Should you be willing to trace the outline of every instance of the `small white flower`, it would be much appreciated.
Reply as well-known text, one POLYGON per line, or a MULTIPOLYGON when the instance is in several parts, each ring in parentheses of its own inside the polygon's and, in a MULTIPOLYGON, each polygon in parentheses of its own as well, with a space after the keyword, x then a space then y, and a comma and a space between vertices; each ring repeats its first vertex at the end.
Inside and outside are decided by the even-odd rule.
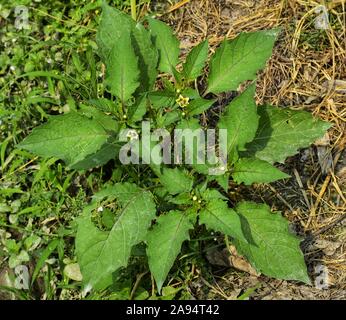
POLYGON ((139 136, 136 130, 132 129, 130 131, 129 129, 126 135, 126 137, 132 141, 133 140, 138 140, 139 138, 139 136))
POLYGON ((99 208, 98 206, 97 212, 103 212, 103 210, 104 210, 102 206, 100 206, 99 208))

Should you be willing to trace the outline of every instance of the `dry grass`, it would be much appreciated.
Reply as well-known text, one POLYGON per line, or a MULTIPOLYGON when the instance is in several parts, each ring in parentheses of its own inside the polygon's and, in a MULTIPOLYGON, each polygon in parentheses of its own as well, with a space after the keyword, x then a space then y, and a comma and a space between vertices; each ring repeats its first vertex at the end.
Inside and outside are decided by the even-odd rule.
POLYGON ((265 200, 276 208, 281 209, 303 235, 308 236, 304 248, 308 262, 313 274, 313 269, 321 265, 328 268, 328 291, 275 281, 270 282, 268 287, 275 288, 274 292, 263 295, 264 289, 259 290, 258 298, 282 297, 307 298, 346 298, 346 234, 345 230, 346 204, 346 49, 346 0, 322 1, 280 0, 186 0, 175 2, 165 8, 166 12, 162 18, 171 24, 182 41, 182 50, 186 51, 202 40, 208 38, 213 51, 224 37, 233 38, 242 31, 252 31, 280 27, 282 31, 273 55, 265 71, 261 73, 257 87, 257 103, 267 103, 307 110, 317 116, 332 123, 333 127, 315 146, 288 160, 285 166, 293 175, 289 182, 273 184, 269 186, 258 185, 251 194, 252 198, 265 200), (315 21, 319 14, 315 11, 323 4, 329 13, 329 29, 321 30, 316 28, 315 21), (282 289, 285 293, 280 295, 282 289))

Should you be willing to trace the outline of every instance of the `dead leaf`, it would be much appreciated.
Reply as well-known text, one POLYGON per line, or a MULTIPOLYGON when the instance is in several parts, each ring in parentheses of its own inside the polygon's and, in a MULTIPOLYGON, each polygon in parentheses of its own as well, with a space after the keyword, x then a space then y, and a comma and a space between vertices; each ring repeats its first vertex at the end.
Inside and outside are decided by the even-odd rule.
POLYGON ((319 239, 314 242, 314 247, 322 250, 324 254, 325 254, 328 256, 332 256, 341 245, 341 243, 339 242, 334 242, 322 239, 319 239))
POLYGON ((210 264, 226 267, 232 267, 238 270, 249 273, 250 275, 258 277, 260 274, 256 272, 256 271, 250 264, 246 259, 239 255, 235 247, 231 245, 228 250, 226 247, 223 251, 213 250, 209 250, 206 255, 206 256, 210 264))
POLYGON ((328 133, 326 133, 322 138, 317 140, 315 143, 315 145, 317 149, 318 161, 320 165, 322 173, 322 174, 326 174, 328 173, 330 168, 332 168, 333 162, 333 158, 330 145, 330 138, 328 133))
POLYGON ((64 270, 64 274, 69 278, 75 281, 82 281, 83 278, 78 263, 73 263, 65 266, 64 270))
POLYGON ((241 271, 243 271, 249 273, 249 274, 257 277, 260 275, 250 264, 246 259, 239 255, 235 247, 236 246, 230 245, 229 247, 229 251, 231 254, 229 258, 230 265, 235 268, 241 271))

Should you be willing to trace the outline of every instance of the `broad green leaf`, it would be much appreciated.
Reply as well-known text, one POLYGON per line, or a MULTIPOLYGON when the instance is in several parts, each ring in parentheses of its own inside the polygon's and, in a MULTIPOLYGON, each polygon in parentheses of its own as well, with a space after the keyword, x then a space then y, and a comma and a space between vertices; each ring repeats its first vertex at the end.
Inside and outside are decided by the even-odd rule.
POLYGON ((193 100, 192 100, 187 107, 187 111, 190 116, 198 115, 209 109, 215 102, 216 101, 215 99, 211 100, 207 100, 202 98, 198 98, 193 100))
POLYGON ((200 124, 199 125, 199 120, 195 118, 187 118, 189 119, 184 119, 180 121, 180 122, 176 127, 176 129, 182 129, 180 130, 189 129, 194 130, 202 128, 200 124))
POLYGON ((304 257, 299 246, 300 241, 297 237, 290 233, 287 220, 277 213, 271 213, 270 209, 267 205, 248 202, 243 202, 237 206, 236 210, 242 221, 244 231, 248 239, 252 239, 247 243, 237 240, 235 242, 238 251, 245 256, 256 269, 268 276, 288 280, 299 280, 309 284, 310 280, 307 273, 304 257))
POLYGON ((254 80, 257 72, 265 67, 266 61, 271 57, 273 46, 278 34, 278 30, 269 30, 267 31, 260 31, 249 33, 242 33, 234 39, 229 41, 225 40, 217 50, 211 61, 207 92, 218 93, 229 91, 236 90, 241 83, 247 80, 254 80))
POLYGON ((128 15, 121 11, 107 5, 104 0, 102 7, 102 13, 100 23, 97 31, 96 38, 98 46, 99 51, 103 62, 107 62, 110 56, 114 46, 124 34, 129 36, 133 31, 135 27, 135 23, 133 19, 128 15))
POLYGON ((154 40, 155 45, 158 50, 159 54, 159 68, 161 72, 166 72, 174 74, 174 69, 178 63, 179 59, 179 53, 180 51, 179 46, 179 42, 169 26, 163 22, 152 18, 147 18, 149 22, 150 30, 154 40))
POLYGON ((157 91, 151 92, 147 95, 153 107, 156 109, 170 108, 174 105, 176 100, 176 96, 174 92, 168 90, 165 90, 161 91, 157 91))
POLYGON ((93 202, 100 202, 105 199, 107 199, 107 201, 111 201, 116 200, 120 206, 125 207, 129 202, 133 200, 133 196, 145 191, 139 188, 139 187, 132 183, 124 182, 126 183, 118 183, 114 185, 108 186, 98 192, 92 196, 93 202))
POLYGON ((218 126, 221 129, 227 129, 227 149, 232 161, 236 159, 238 150, 245 150, 245 145, 254 139, 258 125, 258 117, 256 104, 254 99, 255 91, 255 84, 252 84, 241 94, 233 100, 231 102, 226 108, 225 112, 221 117, 218 126))
POLYGON ((110 230, 113 226, 115 222, 115 218, 116 216, 110 209, 106 208, 107 209, 103 209, 102 214, 102 219, 101 217, 102 225, 108 229, 106 230, 110 230))
POLYGON ((150 34, 140 23, 136 24, 134 20, 128 15, 119 10, 116 9, 109 6, 104 2, 102 8, 102 13, 100 25, 97 34, 97 42, 100 54, 104 63, 108 64, 111 57, 111 53, 118 44, 119 39, 124 36, 130 37, 131 41, 131 45, 138 59, 138 67, 140 72, 139 76, 140 84, 140 88, 143 93, 150 90, 155 82, 157 74, 158 54, 157 50, 153 45, 150 34))
POLYGON ((104 165, 110 161, 111 160, 116 158, 119 152, 120 146, 110 142, 106 142, 99 150, 94 153, 87 156, 82 160, 72 165, 71 166, 72 169, 81 170, 86 170, 100 166, 104 165))
POLYGON ((199 224, 205 224, 207 228, 216 231, 221 232, 236 239, 239 239, 246 242, 247 241, 243 233, 240 219, 236 212, 228 207, 227 202, 220 200, 216 198, 211 200, 207 203, 206 207, 202 209, 199 215, 199 224))
POLYGON ((183 72, 185 79, 190 80, 194 80, 199 76, 200 76, 202 72, 206 62, 208 55, 208 42, 209 41, 205 40, 192 49, 188 55, 186 59, 186 61, 183 68, 183 72))
POLYGON ((228 192, 229 184, 229 173, 226 173, 218 176, 216 176, 214 180, 227 192, 228 192))
POLYGON ((202 199, 203 199, 207 202, 209 202, 212 200, 225 200, 225 201, 229 200, 218 191, 219 190, 207 188, 205 191, 200 191, 202 199))
POLYGON ((172 196, 167 200, 168 202, 173 203, 179 205, 184 205, 191 204, 191 197, 190 193, 181 193, 174 197, 172 196))
POLYGON ((18 147, 29 151, 44 157, 55 157, 64 160, 70 166, 72 166, 80 161, 84 160, 87 156, 96 153, 105 144, 110 136, 101 124, 77 113, 72 112, 64 115, 50 117, 48 122, 34 129, 32 133, 19 144, 18 147))
POLYGON ((162 184, 167 190, 170 194, 174 195, 179 193, 188 192, 192 189, 193 183, 193 178, 189 176, 187 172, 184 170, 177 168, 172 169, 168 168, 163 168, 162 173, 155 170, 155 172, 158 176, 162 184))
POLYGON ((140 84, 139 80, 140 72, 138 66, 138 59, 132 46, 130 35, 131 34, 125 33, 120 36, 110 52, 106 62, 106 77, 105 81, 111 93, 119 98, 124 103, 128 101, 134 93, 140 84))
MULTIPOLYGON (((91 208, 90 206, 85 208, 82 216, 77 219, 78 227, 75 242, 77 259, 82 273, 84 290, 89 291, 93 289, 99 290, 103 290, 112 283, 112 273, 114 272, 113 267, 108 267, 112 262, 112 254, 109 254, 107 258, 105 256, 104 251, 107 246, 111 247, 109 240, 108 240, 110 232, 100 231, 91 220, 91 216, 89 211, 91 208), (94 272, 97 271, 96 277, 94 279, 94 272), (100 260, 100 255, 102 254, 102 260, 100 260), (102 261, 104 265, 99 265, 102 261)), ((121 266, 121 262, 117 261, 117 264, 121 266)), ((114 268, 118 268, 116 264, 114 268)))
POLYGON ((165 78, 163 78, 161 79, 164 90, 165 91, 175 92, 176 90, 174 82, 172 82, 172 80, 165 78))
POLYGON ((109 283, 112 273, 122 267, 126 267, 133 246, 145 240, 147 232, 156 211, 154 202, 150 192, 142 190, 133 184, 126 183, 124 184, 117 184, 98 195, 94 198, 101 201, 102 197, 111 194, 118 202, 120 207, 115 213, 115 222, 110 231, 102 231, 97 228, 91 220, 92 210, 98 206, 96 201, 86 209, 83 214, 78 220, 78 226, 76 240, 76 251, 83 278, 84 287, 87 289, 103 290, 109 283))
POLYGON ((166 214, 160 216, 157 220, 157 224, 147 233, 147 251, 149 266, 151 272, 156 282, 158 288, 158 292, 160 292, 163 284, 177 256, 180 252, 182 244, 185 240, 189 240, 189 230, 193 228, 189 212, 171 211, 166 214))
POLYGON ((88 117, 92 119, 98 123, 107 131, 112 131, 117 132, 119 128, 119 125, 117 121, 112 118, 112 116, 108 115, 107 115, 93 106, 81 105, 80 108, 81 108, 79 113, 88 117))
POLYGON ((157 50, 153 44, 149 31, 144 28, 144 26, 138 23, 135 28, 133 34, 133 44, 138 60, 140 72, 140 88, 142 92, 146 92, 152 89, 157 77, 158 72, 157 69, 159 55, 157 50))
POLYGON ((104 98, 100 98, 96 99, 92 99, 88 101, 89 103, 100 111, 103 112, 115 114, 117 111, 117 105, 112 101, 108 99, 104 98))
POLYGON ((164 114, 163 119, 163 126, 166 127, 173 123, 178 121, 181 117, 181 113, 179 111, 175 110, 168 112, 164 114))
POLYGON ((192 100, 200 98, 200 95, 198 90, 188 87, 186 88, 185 89, 181 91, 181 93, 184 97, 188 97, 191 101, 192 100))
POLYGON ((236 163, 232 175, 233 179, 239 184, 244 182, 246 185, 250 185, 253 183, 269 183, 278 180, 283 179, 291 177, 273 166, 269 163, 265 161, 255 158, 240 158, 236 163))
POLYGON ((146 95, 141 95, 143 96, 138 97, 133 105, 128 105, 127 112, 128 122, 132 124, 137 123, 135 122, 141 121, 146 113, 148 100, 146 95))
POLYGON ((177 86, 182 86, 183 80, 183 74, 178 71, 175 67, 172 67, 172 73, 177 84, 177 86))
POLYGON ((260 117, 258 129, 254 140, 246 145, 247 151, 243 154, 249 157, 256 157, 270 163, 279 162, 283 163, 287 157, 291 156, 297 153, 299 149, 307 147, 317 139, 323 136, 328 129, 330 128, 331 124, 313 117, 310 113, 303 111, 298 111, 287 109, 283 109, 267 105, 267 106, 258 107, 258 113, 260 117))

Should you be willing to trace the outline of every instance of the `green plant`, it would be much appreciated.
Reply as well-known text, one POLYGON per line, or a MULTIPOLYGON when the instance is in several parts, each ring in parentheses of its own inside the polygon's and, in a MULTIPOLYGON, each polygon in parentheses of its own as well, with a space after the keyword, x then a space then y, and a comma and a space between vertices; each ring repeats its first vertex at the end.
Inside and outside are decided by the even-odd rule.
POLYGON ((270 57, 279 30, 244 33, 233 40, 224 40, 211 59, 207 86, 202 95, 196 79, 202 76, 208 56, 208 41, 203 42, 191 50, 183 64, 179 62, 179 42, 167 25, 152 18, 147 18, 148 28, 136 22, 129 16, 104 4, 102 16, 97 35, 98 53, 106 67, 105 83, 108 93, 86 101, 73 110, 63 115, 49 117, 48 122, 38 127, 17 146, 44 157, 54 157, 64 160, 71 169, 85 170, 104 165, 112 159, 120 171, 118 183, 106 186, 94 195, 92 200, 77 220, 76 251, 86 291, 103 289, 112 284, 112 274, 127 265, 133 249, 142 242, 146 243, 149 268, 156 281, 159 293, 184 241, 189 240, 189 233, 197 224, 225 234, 258 271, 276 278, 310 282, 297 238, 288 231, 288 222, 278 213, 271 213, 268 205, 242 201, 230 209, 227 196, 229 178, 240 184, 265 183, 290 177, 273 166, 274 162, 281 162, 322 135, 331 125, 312 117, 309 113, 270 106, 255 106, 255 86, 253 82, 228 105, 218 121, 217 127, 226 131, 227 162, 221 165, 211 162, 197 163, 196 152, 199 146, 195 140, 190 144, 184 143, 185 155, 191 156, 193 161, 187 165, 160 165, 154 162, 126 165, 119 163, 119 152, 126 143, 140 151, 136 156, 144 158, 146 150, 152 155, 159 142, 150 141, 149 146, 131 134, 126 137, 133 139, 128 143, 119 138, 126 128, 139 129, 142 121, 147 120, 153 128, 165 128, 172 136, 175 129, 208 130, 201 126, 198 116, 212 107, 216 100, 207 98, 226 91, 236 90, 244 81, 254 81, 258 72, 270 57), (164 74, 157 83, 158 71, 164 74))

